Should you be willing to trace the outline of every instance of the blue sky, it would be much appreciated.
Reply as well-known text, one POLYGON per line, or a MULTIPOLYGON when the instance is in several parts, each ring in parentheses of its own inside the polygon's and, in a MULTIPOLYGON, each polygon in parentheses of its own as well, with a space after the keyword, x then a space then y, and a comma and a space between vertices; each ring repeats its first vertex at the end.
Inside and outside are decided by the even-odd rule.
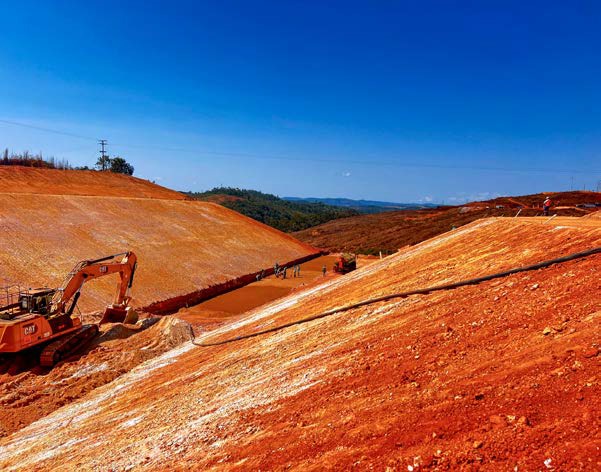
POLYGON ((108 139, 110 155, 122 155, 136 167, 136 175, 179 190, 202 190, 223 184, 289 196, 324 196, 406 201, 450 202, 506 194, 520 194, 597 186, 601 178, 601 3, 596 1, 378 2, 327 1, 187 2, 0 1, 0 121, 0 147, 18 151, 26 149, 68 159, 73 165, 93 164, 98 154, 97 138, 108 139), (5 123, 6 121, 66 132, 74 137, 5 123))

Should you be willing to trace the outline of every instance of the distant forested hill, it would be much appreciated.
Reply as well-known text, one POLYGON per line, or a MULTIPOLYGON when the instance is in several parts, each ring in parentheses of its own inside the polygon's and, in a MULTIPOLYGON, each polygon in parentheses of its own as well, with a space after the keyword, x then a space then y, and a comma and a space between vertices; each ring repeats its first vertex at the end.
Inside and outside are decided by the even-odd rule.
POLYGON ((318 198, 310 197, 306 198, 292 197, 282 197, 286 200, 301 203, 322 203, 333 206, 339 207, 350 208, 356 210, 360 213, 367 214, 401 210, 414 210, 428 208, 434 208, 439 205, 428 203, 400 203, 366 200, 356 200, 344 198, 318 198))
POLYGON ((298 231, 336 219, 359 215, 356 210, 347 208, 337 207, 320 203, 297 202, 287 201, 276 196, 252 190, 224 187, 219 187, 208 191, 199 193, 191 192, 184 192, 187 196, 200 200, 217 203, 282 231, 289 232, 298 231))

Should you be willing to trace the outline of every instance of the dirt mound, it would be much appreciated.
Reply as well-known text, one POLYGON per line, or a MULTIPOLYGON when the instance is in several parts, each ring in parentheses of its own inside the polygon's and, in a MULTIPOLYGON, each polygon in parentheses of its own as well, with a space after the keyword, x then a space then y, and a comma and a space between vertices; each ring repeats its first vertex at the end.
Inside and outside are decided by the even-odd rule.
MULTIPOLYGON (((600 356, 601 259, 599 255, 454 290, 382 302, 254 338, 203 349, 187 343, 141 365, 83 398, 0 441, 0 466, 7 469, 104 468, 259 470, 285 469, 446 470, 485 468, 492 470, 594 470, 599 468, 600 356)), ((287 323, 336 307, 385 294, 471 278, 580 251, 601 245, 601 224, 564 218, 561 224, 505 219, 482 220, 415 246, 356 271, 249 312, 239 320, 202 335, 198 341, 223 340, 287 323)))
POLYGON ((180 319, 168 317, 165 317, 156 325, 156 332, 154 340, 145 347, 145 349, 158 349, 167 351, 195 338, 190 324, 180 319))
MULTIPOLYGON (((380 251, 387 252, 395 252, 400 248, 413 245, 479 219, 489 217, 514 217, 522 206, 519 217, 530 217, 543 214, 541 207, 545 194, 539 194, 520 197, 505 197, 483 202, 475 202, 462 206, 452 206, 421 210, 407 210, 368 215, 364 215, 336 220, 292 234, 299 239, 314 246, 335 252, 349 251, 367 254, 376 254, 380 251)), ((562 216, 582 216, 594 210, 589 208, 576 208, 575 204, 594 203, 601 203, 601 192, 565 192, 552 194, 554 204, 562 207, 553 209, 553 213, 562 216)))
POLYGON ((30 371, 13 376, 5 374, 0 376, 0 437, 9 434, 84 396, 95 389, 112 381, 142 363, 189 341, 193 338, 190 324, 175 318, 148 318, 135 325, 103 325, 101 334, 82 355, 73 356, 51 370, 38 367, 30 371))
POLYGON ((160 186, 139 178, 108 172, 84 171, 45 169, 15 166, 0 166, 0 193, 28 193, 42 195, 69 195, 92 196, 105 196, 178 200, 185 200, 186 196, 180 193, 160 186))

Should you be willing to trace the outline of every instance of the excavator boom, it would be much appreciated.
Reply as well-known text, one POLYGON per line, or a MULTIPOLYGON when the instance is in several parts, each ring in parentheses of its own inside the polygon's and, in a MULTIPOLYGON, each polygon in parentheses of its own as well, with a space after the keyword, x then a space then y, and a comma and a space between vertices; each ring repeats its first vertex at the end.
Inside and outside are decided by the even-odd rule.
POLYGON ((100 259, 83 261, 77 264, 68 275, 62 285, 56 292, 52 301, 51 312, 72 314, 78 300, 82 286, 87 282, 96 278, 112 274, 118 273, 120 277, 117 295, 113 304, 108 306, 101 322, 124 322, 128 312, 127 307, 130 300, 130 292, 137 264, 137 257, 132 251, 108 256, 100 259))

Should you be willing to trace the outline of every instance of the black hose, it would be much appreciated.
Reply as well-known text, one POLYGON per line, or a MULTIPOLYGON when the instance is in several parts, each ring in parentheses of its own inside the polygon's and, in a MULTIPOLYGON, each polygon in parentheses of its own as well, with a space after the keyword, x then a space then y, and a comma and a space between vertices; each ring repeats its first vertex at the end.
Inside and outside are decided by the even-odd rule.
POLYGON ((485 276, 452 283, 434 286, 426 288, 403 292, 399 292, 365 300, 338 308, 328 310, 321 313, 281 325, 256 332, 235 337, 224 340, 207 343, 197 343, 195 339, 191 342, 195 345, 201 347, 209 347, 222 345, 274 332, 296 325, 302 324, 356 308, 396 298, 405 298, 412 295, 426 295, 438 291, 449 290, 465 286, 478 284, 487 281, 508 276, 517 273, 536 270, 557 264, 590 256, 601 252, 601 246, 593 249, 576 253, 566 256, 545 261, 531 265, 519 267, 485 276))

